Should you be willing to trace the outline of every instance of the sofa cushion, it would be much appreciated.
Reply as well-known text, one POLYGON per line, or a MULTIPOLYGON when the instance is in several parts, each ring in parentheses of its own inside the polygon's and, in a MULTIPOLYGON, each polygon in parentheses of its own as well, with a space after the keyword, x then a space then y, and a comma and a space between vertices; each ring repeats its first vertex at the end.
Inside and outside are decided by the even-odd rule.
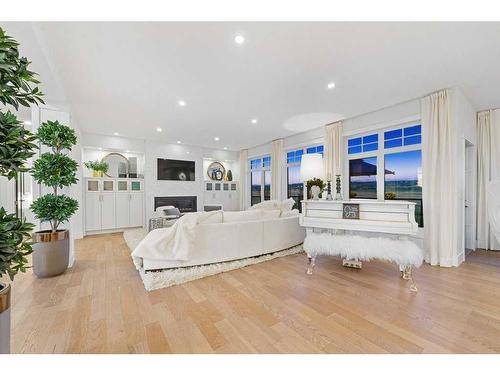
POLYGON ((281 217, 290 217, 299 216, 299 214, 300 214, 298 209, 292 209, 294 210, 286 211, 282 211, 281 213, 281 217))
POLYGON ((281 210, 281 202, 278 200, 268 200, 254 205, 249 208, 248 210, 277 210, 275 209, 281 210))
POLYGON ((281 214, 281 211, 278 209, 274 210, 260 210, 261 215, 261 219, 265 220, 279 218, 281 214))
POLYGON ((226 223, 235 222, 256 221, 261 220, 261 210, 250 210, 246 211, 238 211, 230 212, 232 211, 224 212, 223 213, 223 222, 226 223))
POLYGON ((220 210, 216 211, 212 211, 199 213, 199 215, 197 221, 198 224, 218 224, 223 222, 223 212, 220 210))
POLYGON ((290 198, 282 201, 278 200, 270 200, 259 203, 252 206, 247 210, 255 210, 259 209, 266 210, 279 210, 283 212, 292 210, 293 206, 296 202, 292 199, 294 198, 290 198))
POLYGON ((281 201, 280 208, 282 212, 284 212, 291 211, 295 203, 294 199, 293 198, 289 198, 289 199, 281 201))

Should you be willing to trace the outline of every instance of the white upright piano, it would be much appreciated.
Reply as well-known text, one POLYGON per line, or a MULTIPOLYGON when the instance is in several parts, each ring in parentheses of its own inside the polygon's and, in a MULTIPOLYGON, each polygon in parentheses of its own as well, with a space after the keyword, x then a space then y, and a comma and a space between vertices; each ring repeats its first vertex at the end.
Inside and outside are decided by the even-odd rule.
POLYGON ((418 229, 418 225, 415 220, 415 203, 405 201, 389 200, 385 201, 369 200, 329 201, 320 199, 318 200, 306 200, 302 201, 302 213, 300 217, 300 224, 310 231, 315 228, 374 232, 399 235, 413 235, 417 233, 418 229), (345 214, 344 209, 349 212, 345 214), (350 214, 352 218, 348 218, 350 214))
POLYGON ((302 212, 300 218, 300 225, 306 228, 306 238, 304 242, 304 248, 309 259, 308 274, 312 275, 317 255, 324 255, 339 256, 343 258, 343 266, 357 268, 363 267, 361 261, 377 258, 393 262, 399 265, 402 277, 412 281, 410 289, 416 291, 416 286, 412 277, 412 267, 418 267, 422 263, 423 257, 421 248, 409 238, 418 233, 418 225, 415 219, 415 203, 406 201, 388 200, 384 201, 370 200, 329 201, 320 199, 302 201, 302 212))

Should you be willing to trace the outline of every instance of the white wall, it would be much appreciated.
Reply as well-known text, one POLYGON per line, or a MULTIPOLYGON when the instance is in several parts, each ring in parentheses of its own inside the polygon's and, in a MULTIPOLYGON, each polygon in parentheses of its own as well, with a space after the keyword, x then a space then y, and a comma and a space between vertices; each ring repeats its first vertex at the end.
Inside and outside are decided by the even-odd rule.
POLYGON ((239 180, 239 152, 220 150, 181 144, 173 144, 157 141, 132 139, 118 136, 103 136, 84 132, 82 140, 85 148, 84 157, 92 157, 100 155, 97 151, 105 153, 104 150, 120 152, 126 154, 126 149, 135 154, 140 154, 144 155, 145 204, 146 220, 152 217, 154 209, 154 196, 197 196, 197 202, 198 210, 202 210, 206 175, 206 168, 211 161, 220 161, 233 172, 233 180, 239 180), (195 181, 158 181, 157 176, 157 158, 165 158, 195 161, 195 181))

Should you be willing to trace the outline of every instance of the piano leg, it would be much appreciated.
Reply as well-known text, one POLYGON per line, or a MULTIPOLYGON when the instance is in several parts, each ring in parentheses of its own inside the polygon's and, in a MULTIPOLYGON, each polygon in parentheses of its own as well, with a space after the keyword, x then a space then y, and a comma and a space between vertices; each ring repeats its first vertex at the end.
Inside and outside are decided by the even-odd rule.
POLYGON ((402 278, 405 280, 410 280, 411 284, 410 285, 410 291, 416 292, 419 290, 418 289, 415 282, 413 278, 412 271, 412 266, 410 265, 405 265, 402 272, 402 278))
POLYGON ((311 275, 313 274, 313 270, 315 266, 315 256, 308 256, 308 267, 306 271, 306 274, 311 275))

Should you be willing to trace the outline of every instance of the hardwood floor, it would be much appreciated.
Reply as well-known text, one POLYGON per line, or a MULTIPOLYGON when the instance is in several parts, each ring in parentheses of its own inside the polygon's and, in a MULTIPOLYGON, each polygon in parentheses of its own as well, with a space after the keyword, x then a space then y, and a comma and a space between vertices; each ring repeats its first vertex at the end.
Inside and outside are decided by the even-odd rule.
POLYGON ((62 276, 48 279, 36 279, 31 272, 18 276, 13 284, 13 306, 12 353, 357 353, 483 353, 500 352, 500 253, 477 251, 459 268, 441 268, 424 265, 415 273, 419 294, 409 293, 407 282, 399 278, 396 266, 379 262, 364 263, 362 271, 343 268, 339 259, 324 257, 318 259, 314 276, 305 275, 306 260, 304 254, 293 255, 161 290, 146 292, 134 267, 121 234, 88 237, 77 242, 77 265, 62 276))

